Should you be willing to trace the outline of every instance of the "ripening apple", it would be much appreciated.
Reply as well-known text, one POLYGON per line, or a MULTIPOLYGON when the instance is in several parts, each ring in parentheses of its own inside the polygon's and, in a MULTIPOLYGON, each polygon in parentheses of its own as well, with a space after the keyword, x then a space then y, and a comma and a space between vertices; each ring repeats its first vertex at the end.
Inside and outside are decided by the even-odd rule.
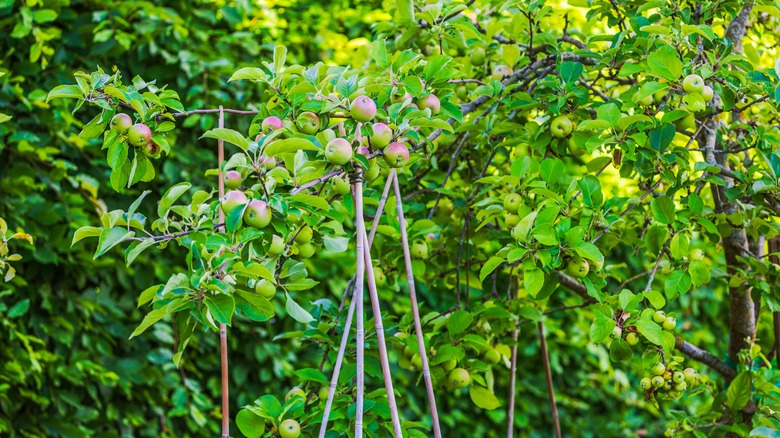
POLYGON ((428 247, 426 243, 421 241, 417 241, 412 244, 410 249, 410 253, 413 258, 422 259, 426 259, 428 256, 428 247))
POLYGON ((676 326, 676 321, 675 317, 667 316, 663 322, 662 325, 663 329, 671 331, 672 329, 673 331, 676 326))
POLYGON ((266 227, 270 222, 272 218, 272 211, 264 201, 260 200, 251 200, 248 204, 244 212, 244 217, 243 217, 245 224, 251 227, 260 229, 266 227))
POLYGON ((340 195, 346 195, 350 190, 350 184, 345 177, 336 176, 331 179, 331 184, 333 192, 340 195))
POLYGON ((625 339, 627 343, 631 346, 637 345, 639 341, 639 337, 637 333, 635 332, 631 332, 626 335, 625 339))
MULTIPOLYGON (((652 104, 653 104, 654 100, 652 95, 648 95, 638 100, 637 101, 638 104, 644 106, 648 106, 652 104)), ((635 98, 636 100, 636 95, 635 98)))
POLYGON ((660 376, 655 375, 651 380, 652 386, 656 388, 659 388, 664 386, 665 384, 665 380, 660 376))
POLYGON ((128 141, 132 146, 139 147, 143 147, 151 141, 151 132, 150 128, 146 125, 142 123, 138 123, 130 127, 127 132, 128 141))
POLYGON ((283 129, 283 124, 282 120, 278 117, 274 116, 269 116, 264 119, 261 125, 262 132, 266 134, 279 129, 283 129))
POLYGON ((234 190, 241 186, 243 182, 243 178, 240 172, 233 170, 225 172, 223 179, 225 188, 229 190, 234 190))
POLYGON ((293 387, 286 395, 285 397, 285 401, 287 401, 291 398, 295 397, 306 398, 306 394, 301 388, 297 387, 293 387))
POLYGON ((285 248, 285 242, 283 238, 277 235, 273 235, 272 238, 271 243, 268 250, 268 255, 272 256, 276 256, 280 255, 284 252, 285 248))
POLYGON ((370 137, 371 146, 377 148, 383 148, 391 142, 393 138, 393 133, 391 128, 387 124, 379 122, 372 125, 372 134, 370 137))
POLYGON ((505 219, 505 223, 508 228, 513 229, 518 224, 521 219, 519 215, 513 214, 508 214, 505 219))
POLYGON ((567 265, 567 272, 572 276, 576 278, 581 278, 585 277, 589 273, 590 267, 588 261, 580 257, 574 257, 570 259, 567 265))
POLYGON ((503 202, 503 206, 506 211, 510 213, 517 213, 519 207, 522 203, 522 198, 519 194, 515 193, 511 193, 506 196, 503 202))
POLYGON ((640 388, 644 390, 647 390, 651 388, 652 386, 652 381, 650 378, 646 377, 644 378, 642 378, 640 382, 640 388))
POLYGON ((701 76, 694 74, 690 74, 684 78, 683 83, 683 88, 686 93, 697 93, 701 94, 705 86, 704 82, 701 76))
POLYGON ((318 393, 318 398, 323 402, 327 400, 330 390, 330 388, 326 386, 322 386, 318 393))
POLYGON ((304 134, 309 135, 314 135, 319 131, 320 127, 320 121, 319 117, 315 114, 307 111, 299 114, 296 120, 296 125, 299 131, 304 134))
POLYGON ((158 156, 162 149, 159 144, 155 142, 150 140, 147 144, 143 146, 142 151, 145 156, 150 158, 158 156))
POLYGON ((265 170, 270 170, 274 169, 277 165, 277 161, 276 161, 275 157, 261 157, 262 163, 265 170))
POLYGON ((696 371, 692 368, 686 368, 683 372, 685 382, 689 384, 689 385, 693 384, 696 380, 697 375, 696 371))
POLYGON ((390 167, 399 168, 404 166, 409 160, 409 149, 405 144, 397 142, 393 142, 386 146, 383 152, 385 161, 390 167))
POLYGON ((681 382, 677 382, 674 386, 674 390, 678 392, 684 392, 687 388, 687 383, 684 381, 679 381, 681 382))
POLYGON ((610 334, 610 337, 613 339, 617 339, 622 337, 622 328, 616 326, 610 334))
POLYGON ((653 375, 662 377, 666 371, 666 367, 663 363, 659 362, 653 366, 652 371, 653 375))
POLYGON ((417 104, 420 110, 430 109, 431 113, 435 115, 439 113, 441 106, 439 99, 433 94, 428 95, 417 99, 417 104))
POLYGON ((348 140, 341 138, 335 138, 328 143, 325 148, 325 157, 330 162, 337 165, 343 165, 349 162, 352 158, 352 146, 348 140))
POLYGON ((469 372, 463 368, 456 368, 449 372, 447 379, 447 384, 452 387, 457 388, 463 388, 469 385, 471 380, 469 372))
POLYGON ((509 76, 513 74, 513 70, 509 67, 504 65, 497 65, 493 70, 492 75, 492 79, 498 80, 502 80, 504 77, 509 76))
POLYGON ((565 115, 561 115, 556 117, 551 121, 550 126, 550 131, 553 136, 557 138, 561 138, 566 137, 571 134, 573 128, 573 124, 571 120, 565 115))
POLYGON ((490 365, 494 365, 498 364, 501 360, 501 355, 496 349, 490 348, 484 353, 483 358, 486 363, 490 365))
POLYGON ((375 102, 367 96, 358 96, 350 103, 350 113, 353 119, 359 122, 367 122, 371 120, 376 116, 377 110, 375 102))
POLYGON ((287 419, 282 422, 279 427, 279 433, 281 438, 299 438, 301 431, 300 426, 298 422, 292 419, 287 419))
POLYGON ((121 134, 127 133, 130 128, 133 124, 130 116, 124 113, 119 113, 112 117, 110 124, 110 128, 121 134))
POLYGON ((705 102, 711 102, 714 97, 714 93, 713 89, 709 86, 704 86, 702 91, 701 94, 705 102))
POLYGON ((298 254, 303 258, 309 258, 313 256, 316 251, 316 249, 313 244, 309 243, 303 243, 305 244, 300 244, 297 246, 298 250, 298 254))
POLYGON ((697 129, 696 118, 694 114, 690 113, 682 118, 675 121, 674 123, 677 128, 684 130, 690 131, 694 131, 697 129))
POLYGON ((304 226, 297 234, 294 239, 295 243, 302 244, 307 243, 311 241, 313 237, 313 232, 312 228, 308 226, 304 226))
POLYGON ((373 271, 375 282, 377 287, 382 287, 386 285, 386 276, 381 268, 377 267, 373 267, 373 271))
POLYGON ((234 208, 241 205, 247 204, 249 201, 246 195, 241 191, 235 190, 231 190, 226 193, 221 200, 221 206, 223 213, 227 215, 234 208))
POLYGON ((469 91, 467 87, 463 85, 456 87, 456 96, 462 101, 463 101, 467 100, 469 95, 469 91))
POLYGON ((675 371, 672 378, 673 382, 678 383, 682 382, 685 380, 685 376, 683 372, 679 371, 675 371))
POLYGON ((666 316, 665 312, 661 310, 657 310, 653 315, 653 321, 657 323, 657 324, 661 324, 665 321, 666 317, 666 316))

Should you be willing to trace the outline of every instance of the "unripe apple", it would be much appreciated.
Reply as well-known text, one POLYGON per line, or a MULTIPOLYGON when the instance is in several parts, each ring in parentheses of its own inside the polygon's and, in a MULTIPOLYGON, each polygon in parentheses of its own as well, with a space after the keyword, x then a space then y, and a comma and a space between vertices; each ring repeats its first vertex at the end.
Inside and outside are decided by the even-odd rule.
POLYGON ((277 166, 277 162, 275 157, 262 157, 262 163, 265 170, 269 170, 273 169, 277 166))
POLYGON ((248 204, 244 212, 244 217, 243 217, 245 224, 251 227, 260 229, 266 227, 270 222, 272 218, 272 211, 264 201, 258 200, 251 200, 248 204))
POLYGON ((610 337, 613 339, 617 339, 622 337, 622 328, 616 326, 610 334, 610 337))
POLYGON ((452 387, 457 388, 463 388, 469 385, 471 380, 469 372, 463 368, 456 368, 449 372, 447 379, 447 384, 452 387))
POLYGON ((379 176, 380 172, 380 167, 377 162, 377 158, 372 158, 369 162, 370 167, 366 170, 364 176, 367 181, 371 181, 375 179, 379 176))
POLYGON ((640 388, 644 390, 647 390, 651 388, 652 386, 652 382, 651 378, 645 377, 646 378, 642 378, 640 382, 640 388))
POLYGON ((224 187, 229 190, 237 189, 243 182, 243 178, 240 172, 235 170, 231 170, 224 173, 224 178, 223 176, 224 183, 224 187))
POLYGON ((472 65, 481 65, 485 62, 486 54, 485 50, 479 46, 471 52, 469 56, 469 60, 472 65))
POLYGON ((298 251, 299 255, 303 258, 309 258, 313 256, 316 251, 316 248, 310 243, 306 243, 298 245, 298 251))
POLYGON ((483 358, 486 363, 490 365, 494 365, 498 364, 501 360, 501 355, 496 349, 490 348, 484 353, 483 358))
POLYGON ((416 353, 411 357, 410 361, 412 366, 417 370, 421 370, 422 368, 422 359, 418 352, 416 353))
POLYGON ((453 370, 457 365, 457 360, 455 359, 448 359, 448 360, 441 363, 441 367, 445 372, 453 370))
POLYGON ((492 74, 492 79, 498 80, 502 80, 504 77, 509 76, 513 74, 513 70, 509 67, 504 65, 498 65, 494 67, 492 74))
POLYGON ((518 224, 521 219, 519 215, 513 214, 508 214, 505 219, 505 223, 507 227, 513 230, 516 225, 518 224))
POLYGON ((680 392, 684 392, 687 388, 687 383, 683 380, 684 381, 677 382, 674 386, 674 390, 680 392))
POLYGON ((332 189, 334 193, 341 195, 346 195, 350 190, 350 184, 344 177, 336 176, 331 179, 332 189))
POLYGON ((651 371, 656 376, 662 376, 666 371, 666 367, 664 364, 660 362, 653 366, 653 367, 651 371))
POLYGON ((121 134, 127 133, 130 128, 133 124, 130 116, 124 113, 118 113, 111 118, 110 125, 111 129, 121 134))
POLYGON ((309 135, 314 135, 319 131, 320 127, 320 122, 319 117, 315 114, 311 112, 304 112, 297 116, 296 125, 299 131, 304 134, 309 135))
POLYGON ((652 386, 655 388, 659 388, 665 385, 665 380, 660 376, 656 376, 651 379, 652 386))
POLYGON ((390 167, 399 168, 404 166, 409 160, 409 150, 407 146, 402 143, 397 142, 393 142, 386 146, 383 152, 385 161, 390 167))
POLYGON ((358 96, 350 103, 350 113, 353 119, 359 122, 367 122, 371 120, 376 116, 377 110, 375 102, 367 96, 358 96))
POLYGON ((684 376, 684 380, 690 385, 694 383, 696 380, 697 376, 697 372, 692 368, 686 368, 683 372, 684 376))
POLYGON ((572 276, 576 278, 582 278, 588 275, 590 269, 588 261, 580 257, 575 257, 570 259, 567 266, 567 272, 572 276))
POLYGON ((692 74, 685 77, 683 81, 683 88, 686 93, 702 93, 705 85, 703 80, 701 76, 694 74, 692 74))
POLYGON ((685 380, 685 376, 683 372, 679 371, 675 371, 673 374, 672 379, 675 383, 679 383, 684 381, 685 380))
POLYGON ((255 292, 264 298, 269 299, 273 298, 276 292, 276 285, 264 279, 259 279, 255 284, 255 292))
POLYGON ((639 105, 646 106, 653 104, 653 97, 652 95, 648 95, 638 100, 637 102, 639 105))
POLYGON ((132 146, 137 147, 143 147, 151 141, 151 132, 150 128, 146 125, 142 123, 138 123, 130 127, 127 132, 128 141, 132 146))
POLYGON ((150 140, 147 144, 143 146, 142 151, 145 156, 151 158, 156 157, 162 150, 160 146, 155 142, 150 140))
POLYGON ((635 332, 631 332, 626 335, 625 339, 627 343, 631 346, 633 346, 637 345, 639 341, 639 337, 637 333, 635 332))
POLYGON ((327 400, 330 390, 330 388, 326 386, 322 386, 318 393, 318 397, 320 401, 325 402, 327 400))
POLYGON ((383 148, 391 142, 393 138, 393 133, 391 128, 387 124, 379 122, 372 125, 372 134, 370 137, 371 146, 377 148, 383 148))
POLYGON ((408 101, 414 99, 413 95, 407 92, 401 95, 394 95, 392 98, 393 103, 399 103, 408 101))
POLYGON ((279 427, 279 433, 281 438, 298 438, 301 432, 299 423, 292 419, 287 419, 282 422, 279 427))
POLYGON ((663 388, 667 391, 672 391, 673 389, 673 381, 672 383, 671 379, 665 379, 663 388))
POLYGON ((306 394, 305 393, 301 388, 297 387, 293 387, 286 395, 285 398, 285 402, 294 397, 306 398, 306 394))
POLYGON ((235 190, 231 190, 226 193, 221 200, 221 207, 224 214, 227 215, 234 208, 248 203, 250 201, 245 194, 241 191, 235 190))
POLYGON ((325 148, 325 157, 330 162, 337 165, 343 165, 349 162, 352 158, 352 148, 350 142, 342 138, 335 138, 328 143, 325 148))
POLYGON ((714 93, 713 89, 709 86, 705 86, 701 94, 704 99, 705 102, 709 103, 714 97, 714 93))
POLYGON ((672 329, 673 331, 676 326, 676 319, 670 316, 665 318, 664 322, 662 324, 663 329, 671 331, 672 329))
POLYGON ((659 324, 663 324, 666 318, 666 316, 665 312, 661 310, 657 310, 653 315, 653 321, 659 324))
POLYGON ((410 249, 410 253, 413 258, 422 259, 426 259, 428 256, 428 247, 426 243, 421 241, 417 241, 412 244, 410 249))
POLYGON ((557 138, 561 138, 566 137, 571 134, 573 128, 573 124, 569 118, 565 115, 561 115, 556 117, 551 121, 550 126, 550 131, 553 136, 557 138))
POLYGON ((428 95, 417 99, 417 104, 420 110, 430 109, 432 114, 435 115, 439 113, 441 106, 439 99, 433 94, 428 95))
POLYGON ((281 237, 277 235, 273 235, 271 243, 268 250, 268 255, 272 256, 276 256, 280 255, 284 252, 285 248, 285 241, 281 237))
POLYGON ((688 256, 688 260, 690 261, 694 261, 698 260, 699 261, 703 260, 705 255, 702 249, 694 248, 689 251, 688 256))
POLYGON ((279 129, 283 129, 283 124, 282 120, 278 117, 274 116, 269 116, 264 119, 261 125, 262 132, 266 134, 279 129))
POLYGON ((694 131, 697 129, 696 118, 694 114, 689 114, 684 117, 675 121, 674 123, 677 128, 684 130, 690 131, 694 131))
POLYGON ((463 85, 456 87, 456 96, 462 101, 463 101, 467 100, 469 95, 469 91, 467 87, 463 85))
POLYGON ((311 241, 313 237, 313 232, 312 228, 308 226, 304 226, 297 234, 294 239, 295 243, 302 244, 307 243, 311 241))
POLYGON ((386 285, 386 277, 382 269, 378 267, 374 267, 373 270, 375 282, 377 287, 382 287, 386 285))
POLYGON ((505 197, 503 202, 503 206, 506 211, 510 213, 517 213, 519 207, 522 203, 522 198, 519 194, 515 193, 511 193, 505 197))

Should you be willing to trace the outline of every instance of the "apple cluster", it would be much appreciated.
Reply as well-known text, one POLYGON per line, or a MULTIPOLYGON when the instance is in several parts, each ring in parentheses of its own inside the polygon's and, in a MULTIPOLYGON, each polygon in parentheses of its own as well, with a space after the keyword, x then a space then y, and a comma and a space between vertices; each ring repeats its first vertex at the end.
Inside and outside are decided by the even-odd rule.
POLYGON ((673 361, 666 364, 659 362, 652 367, 651 371, 651 375, 647 375, 640 380, 640 388, 646 393, 648 397, 661 397, 665 399, 679 399, 686 390, 693 387, 698 384, 700 379, 697 372, 692 368, 687 368, 683 369, 679 363, 673 361))
POLYGON ((142 152, 146 157, 153 158, 157 158, 162 150, 161 146, 152 140, 152 131, 146 124, 142 123, 133 124, 131 117, 127 114, 123 113, 118 113, 111 118, 110 123, 111 129, 121 135, 125 136, 129 145, 133 146, 136 150, 142 152))

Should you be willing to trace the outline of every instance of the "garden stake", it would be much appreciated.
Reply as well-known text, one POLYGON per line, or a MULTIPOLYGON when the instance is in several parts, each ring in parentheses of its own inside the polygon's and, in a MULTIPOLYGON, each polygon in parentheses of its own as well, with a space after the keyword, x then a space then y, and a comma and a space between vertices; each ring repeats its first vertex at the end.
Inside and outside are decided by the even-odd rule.
POLYGON ((547 345, 543 322, 539 321, 537 325, 540 339, 541 351, 542 358, 545 371, 549 398, 556 437, 561 438, 561 431, 554 390, 551 371, 547 345))
POLYGON ((365 261, 364 254, 364 242, 361 236, 365 235, 365 225, 363 219, 363 204, 362 193, 363 171, 361 167, 357 166, 355 172, 349 176, 353 186, 356 221, 356 251, 357 255, 354 298, 356 302, 357 321, 356 326, 356 366, 357 370, 356 381, 357 388, 356 397, 355 438, 362 438, 362 424, 364 397, 364 341, 365 334, 363 320, 363 297, 365 261))
MULTIPOLYGON (((222 397, 222 438, 230 438, 229 431, 229 395, 228 372, 228 358, 227 335, 227 329, 225 324, 220 324, 221 375, 222 397)), ((224 196, 224 179, 222 167, 224 160, 224 140, 218 140, 218 192, 220 199, 224 196)), ((218 124, 219 128, 224 128, 224 114, 223 107, 219 106, 219 120, 218 124)), ((223 210, 219 208, 219 223, 225 223, 223 210)))

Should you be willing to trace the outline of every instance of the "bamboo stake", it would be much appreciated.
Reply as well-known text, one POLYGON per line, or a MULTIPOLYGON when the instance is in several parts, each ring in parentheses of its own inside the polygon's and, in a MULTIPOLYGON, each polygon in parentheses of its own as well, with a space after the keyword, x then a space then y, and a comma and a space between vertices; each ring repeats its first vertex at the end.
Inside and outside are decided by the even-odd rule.
MULTIPOLYGON (((227 329, 225 324, 220 324, 220 341, 221 363, 222 410, 222 438, 230 438, 229 431, 229 403, 228 360, 227 333, 227 329)), ((224 196, 225 189, 224 186, 224 178, 222 170, 222 166, 224 161, 224 140, 218 140, 218 192, 220 199, 224 196)), ((223 107, 219 106, 219 120, 218 124, 219 128, 224 128, 224 114, 223 107)), ((219 223, 225 223, 223 209, 218 209, 219 219, 219 223)))
POLYGON ((365 266, 364 245, 365 225, 363 219, 363 189, 362 185, 363 179, 363 169, 357 165, 355 174, 351 175, 354 193, 354 200, 356 220, 356 230, 357 242, 356 246, 357 258, 356 279, 354 297, 356 304, 357 319, 356 328, 356 365, 357 369, 356 384, 357 388, 356 398, 355 438, 362 438, 364 398, 364 380, 365 376, 364 363, 364 350, 365 334, 363 320, 363 297, 365 266))
POLYGON ((402 198, 395 169, 390 172, 388 179, 393 179, 394 188, 396 199, 396 206, 400 230, 409 291, 414 322, 418 345, 418 349, 422 364, 422 371, 427 393, 432 420, 434 435, 437 438, 441 437, 438 414, 436 403, 424 340, 415 287, 408 239, 403 211, 403 207, 402 198))
POLYGON ((394 437, 399 438, 403 437, 395 397, 385 339, 383 324, 379 301, 376 284, 373 271, 373 266, 368 243, 368 239, 364 232, 362 237, 367 249, 364 251, 365 263, 365 268, 372 308, 374 317, 377 340, 380 356, 380 362, 383 374, 388 401, 388 406, 394 431, 394 437))
POLYGON ((545 332, 543 322, 539 320, 538 327, 541 349, 541 353, 546 376, 547 386, 556 437, 560 438, 562 437, 560 424, 556 401, 555 400, 555 396, 547 345, 545 332))
POLYGON ((515 403, 516 381, 517 350, 516 342, 517 342, 519 331, 519 326, 516 325, 512 336, 515 343, 512 347, 511 353, 510 382, 510 390, 508 414, 507 438, 513 438, 514 428, 514 415, 515 403))

